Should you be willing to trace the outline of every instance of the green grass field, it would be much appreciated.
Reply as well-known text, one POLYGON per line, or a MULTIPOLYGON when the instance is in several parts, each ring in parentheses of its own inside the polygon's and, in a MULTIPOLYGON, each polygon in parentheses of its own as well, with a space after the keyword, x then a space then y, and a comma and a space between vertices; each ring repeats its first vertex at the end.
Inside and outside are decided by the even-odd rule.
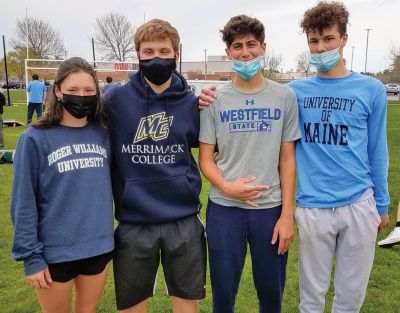
MULTIPOLYGON (((33 290, 24 283, 22 263, 13 261, 10 254, 13 231, 9 214, 12 177, 12 164, 0 164, 0 296, 0 313, 17 312, 40 312, 38 304, 33 290)), ((392 249, 377 249, 374 265, 364 305, 361 312, 366 313, 393 313, 400 312, 400 246, 392 249)), ((389 187, 391 198, 390 212, 391 222, 390 228, 379 234, 379 239, 384 238, 391 230, 394 225, 399 192, 400 160, 400 104, 392 100, 388 109, 388 134, 390 158, 389 187)), ((299 295, 298 286, 297 253, 297 241, 295 240, 290 249, 287 271, 287 278, 283 304, 283 312, 290 313, 296 313, 299 295)), ((236 303, 236 313, 258 313, 256 294, 253 285, 251 264, 247 258, 236 303)), ((10 107, 5 107, 3 119, 15 119, 25 123, 26 117, 25 93, 12 91, 11 95, 14 105, 10 107)), ((166 295, 162 275, 159 275, 158 285, 156 295, 150 302, 150 311, 158 313, 171 312, 169 299, 166 295)), ((112 271, 111 270, 101 303, 97 312, 116 312, 112 271)), ((4 128, 5 144, 5 149, 13 149, 20 134, 24 131, 25 127, 4 128)), ((207 298, 201 302, 201 312, 211 312, 211 291, 209 279, 207 277, 207 298)), ((209 184, 205 180, 201 196, 202 202, 206 203, 209 184)), ((330 308, 333 296, 332 286, 328 293, 326 307, 330 308)), ((201 214, 205 216, 205 207, 201 214)))

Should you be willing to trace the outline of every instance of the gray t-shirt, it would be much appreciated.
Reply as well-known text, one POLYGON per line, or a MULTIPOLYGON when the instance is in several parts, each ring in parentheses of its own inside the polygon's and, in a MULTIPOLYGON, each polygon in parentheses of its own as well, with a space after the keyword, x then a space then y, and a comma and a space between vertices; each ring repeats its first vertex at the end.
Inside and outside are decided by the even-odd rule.
MULTIPOLYGON (((279 163, 280 147, 282 143, 295 141, 301 137, 298 126, 298 110, 296 98, 294 91, 268 79, 264 88, 256 93, 244 93, 236 90, 232 83, 228 83, 219 89, 214 104, 205 109, 201 113, 200 142, 218 145, 218 153, 215 159, 217 166, 225 180, 231 181, 246 177, 257 177, 250 185, 269 185, 270 189, 264 192, 260 198, 253 201, 258 204, 258 208, 272 208, 281 204, 281 197, 280 180, 278 167, 279 163)), ((232 206, 249 209, 254 208, 242 202, 228 197, 221 193, 215 186, 211 185, 209 196, 213 202, 226 206, 232 206)))

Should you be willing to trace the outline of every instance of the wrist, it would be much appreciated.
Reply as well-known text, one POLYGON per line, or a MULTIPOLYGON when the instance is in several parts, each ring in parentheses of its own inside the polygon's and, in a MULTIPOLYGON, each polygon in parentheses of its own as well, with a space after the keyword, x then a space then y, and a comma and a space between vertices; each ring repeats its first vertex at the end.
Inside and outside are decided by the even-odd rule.
POLYGON ((222 180, 218 185, 217 187, 220 191, 221 192, 224 194, 226 194, 228 189, 228 182, 224 180, 222 180))
POLYGON ((280 218, 287 219, 292 219, 294 218, 294 214, 293 210, 289 209, 287 210, 283 210, 283 208, 280 216, 280 218))

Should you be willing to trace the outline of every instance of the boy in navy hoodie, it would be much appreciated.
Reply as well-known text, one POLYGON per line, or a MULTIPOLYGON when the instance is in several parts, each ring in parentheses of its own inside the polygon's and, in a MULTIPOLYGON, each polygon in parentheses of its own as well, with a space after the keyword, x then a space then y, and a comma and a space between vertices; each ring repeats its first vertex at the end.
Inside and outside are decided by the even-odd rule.
POLYGON ((130 77, 130 81, 124 86, 117 86, 108 92, 105 100, 109 110, 113 162, 112 175, 116 217, 119 223, 115 233, 115 250, 114 267, 117 307, 125 312, 147 312, 147 298, 152 297, 160 259, 163 267, 168 294, 173 296, 173 312, 198 312, 198 300, 205 297, 206 245, 203 226, 198 215, 201 205, 199 198, 201 187, 201 179, 197 165, 191 153, 191 148, 198 146, 199 121, 198 101, 181 75, 175 71, 177 61, 179 57, 179 36, 175 28, 165 21, 155 19, 144 24, 137 31, 134 38, 139 62, 139 71, 130 77))

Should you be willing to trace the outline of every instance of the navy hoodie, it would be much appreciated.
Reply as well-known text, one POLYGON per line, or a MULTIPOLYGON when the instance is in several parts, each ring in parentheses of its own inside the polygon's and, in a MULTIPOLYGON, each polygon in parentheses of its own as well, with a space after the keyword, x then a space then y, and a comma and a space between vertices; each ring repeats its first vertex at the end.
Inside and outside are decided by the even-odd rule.
POLYGON ((191 153, 191 148, 198 146, 199 122, 198 100, 192 92, 188 90, 188 86, 184 78, 175 71, 172 76, 171 86, 160 94, 156 94, 146 82, 140 71, 130 75, 130 80, 125 86, 117 86, 106 93, 105 100, 111 125, 111 144, 113 159, 112 175, 113 191, 117 220, 121 222, 141 224, 151 224, 168 222, 183 218, 198 213, 201 206, 199 196, 201 189, 201 179, 198 167, 191 153))

